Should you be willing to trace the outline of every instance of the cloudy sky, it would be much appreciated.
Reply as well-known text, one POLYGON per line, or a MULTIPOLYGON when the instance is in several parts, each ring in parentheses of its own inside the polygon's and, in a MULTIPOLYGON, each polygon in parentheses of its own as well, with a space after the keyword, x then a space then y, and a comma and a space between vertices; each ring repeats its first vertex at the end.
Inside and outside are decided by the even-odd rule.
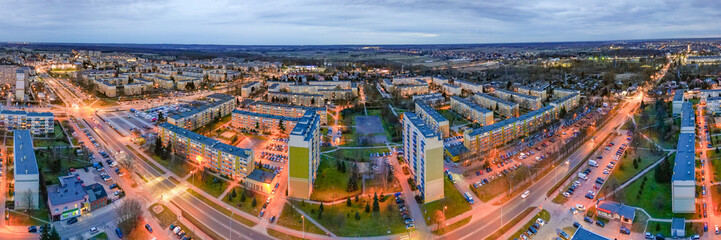
POLYGON ((611 40, 694 37, 721 37, 721 1, 711 0, 464 0, 347 0, 325 1, 303 0, 111 0, 0 0, 0 41, 23 42, 143 43, 153 43, 299 45, 324 44, 405 44, 472 43, 611 40))

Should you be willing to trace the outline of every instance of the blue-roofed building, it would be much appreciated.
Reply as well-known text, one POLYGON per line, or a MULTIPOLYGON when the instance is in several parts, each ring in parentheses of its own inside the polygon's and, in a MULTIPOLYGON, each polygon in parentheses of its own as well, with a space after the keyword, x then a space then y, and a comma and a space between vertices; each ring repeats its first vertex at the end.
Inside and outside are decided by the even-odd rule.
POLYGON ((289 134, 288 149, 288 196, 304 199, 309 199, 313 191, 313 187, 320 161, 320 120, 318 115, 308 110, 298 121, 298 122, 289 134))
POLYGON ((234 96, 216 93, 205 97, 209 101, 205 104, 197 107, 193 107, 188 111, 173 115, 167 118, 167 122, 182 128, 193 130, 204 126, 215 119, 229 115, 233 109, 235 109, 237 102, 234 96))
POLYGON ((402 126, 403 157, 410 167, 411 173, 420 193, 426 203, 438 200, 444 197, 443 168, 443 164, 444 148, 443 141, 438 133, 434 131, 419 117, 415 113, 407 112, 403 115, 402 126))
POLYGON ((51 134, 54 133, 54 114, 51 112, 29 112, 25 111, 3 110, 0 113, 0 128, 8 130, 25 129, 30 130, 33 135, 51 134))
POLYGON ((485 152, 509 142, 519 137, 527 135, 543 126, 552 122, 557 116, 559 109, 549 105, 527 113, 516 118, 509 118, 491 125, 469 130, 464 133, 464 145, 473 153, 478 153, 485 152))
POLYGON ((671 237, 675 239, 678 238, 684 238, 686 234, 685 227, 685 219, 683 218, 678 218, 674 217, 673 219, 672 217, 671 228, 671 237))
POLYGON ((428 93, 430 94, 414 95, 412 98, 413 101, 416 102, 418 101, 423 102, 431 106, 436 106, 443 105, 445 102, 445 97, 440 93, 428 93))
POLYGON ((494 121, 494 117, 493 112, 480 106, 473 102, 469 100, 456 96, 451 96, 451 109, 457 112, 461 115, 469 119, 474 122, 476 122, 483 126, 491 125, 494 121))
POLYGON ((29 130, 14 130, 13 151, 14 166, 13 170, 15 186, 15 197, 14 199, 15 209, 37 209, 39 205, 39 174, 38 165, 33 146, 32 136, 29 130), (27 199, 31 199, 28 203, 27 199))
POLYGON ((415 113, 420 117, 428 124, 429 124, 432 129, 438 133, 444 138, 448 137, 450 129, 449 121, 434 109, 434 108, 427 104, 419 101, 420 102, 415 102, 415 113))
POLYGON ((158 124, 158 133, 165 147, 170 143, 175 153, 185 157, 187 161, 193 161, 201 165, 206 168, 210 168, 231 178, 238 179, 243 178, 252 171, 255 165, 253 149, 244 149, 222 143, 220 141, 198 134, 186 129, 167 123, 158 124))
POLYGON ((58 221, 80 216, 83 209, 87 209, 89 206, 89 196, 82 182, 74 175, 59 177, 60 184, 51 185, 47 187, 48 201, 47 201, 52 217, 52 221, 58 221))
POLYGON ((682 107, 681 120, 681 131, 679 137, 673 170, 672 181, 672 209, 674 213, 693 213, 696 211, 695 202, 696 185, 695 180, 695 128, 695 115, 690 102, 685 102, 682 107))
POLYGON ((309 107, 293 105, 275 103, 271 103, 262 101, 254 101, 249 103, 243 104, 246 105, 248 110, 253 112, 260 113, 283 116, 287 117, 298 118, 302 117, 306 111, 312 111, 319 115, 321 120, 321 125, 328 125, 327 116, 327 107, 309 107))
POLYGON ((582 227, 578 228, 576 231, 569 240, 611 240, 611 238, 605 237, 599 234, 593 232, 589 230, 582 227))

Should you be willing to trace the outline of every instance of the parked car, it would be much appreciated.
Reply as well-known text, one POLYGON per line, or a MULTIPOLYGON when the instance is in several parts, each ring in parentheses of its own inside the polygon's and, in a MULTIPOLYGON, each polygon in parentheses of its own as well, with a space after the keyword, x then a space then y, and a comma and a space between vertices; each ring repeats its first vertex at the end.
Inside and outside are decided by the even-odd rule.
POLYGON ((78 221, 77 217, 72 217, 74 218, 70 218, 66 223, 69 225, 73 224, 78 222, 78 221))
POLYGON ((118 228, 115 229, 116 234, 119 238, 123 238, 123 235, 120 229, 118 228))
POLYGON ((148 232, 152 233, 153 231, 153 230, 149 224, 145 224, 145 227, 148 232))
POLYGON ((621 228, 619 232, 623 234, 629 235, 630 234, 630 230, 628 228, 622 227, 621 228))

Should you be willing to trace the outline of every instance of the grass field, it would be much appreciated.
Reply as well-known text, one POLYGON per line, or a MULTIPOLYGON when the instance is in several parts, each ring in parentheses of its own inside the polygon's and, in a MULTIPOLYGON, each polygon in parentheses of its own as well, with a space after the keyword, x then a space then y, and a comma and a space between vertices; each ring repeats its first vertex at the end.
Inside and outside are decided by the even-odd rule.
POLYGON ((451 126, 467 124, 468 122, 464 117, 453 111, 449 109, 442 109, 436 111, 439 113, 445 118, 449 121, 449 125, 451 126))
MULTIPOLYGON (((68 169, 71 168, 79 169, 85 166, 89 166, 90 163, 82 161, 72 160, 68 160, 64 158, 57 158, 57 161, 60 161, 59 171, 54 171, 52 166, 56 163, 50 161, 52 157, 48 153, 43 150, 35 150, 38 167, 42 175, 43 180, 45 181, 47 185, 54 184, 59 184, 59 180, 58 177, 63 176, 67 176, 69 173, 68 169)), ((62 155, 66 154, 62 149, 61 151, 62 153, 57 155, 62 155)))
POLYGON ((339 236, 352 237, 359 237, 378 236, 392 234, 402 233, 406 231, 404 221, 393 199, 389 198, 385 201, 379 203, 379 211, 375 213, 372 209, 373 201, 372 197, 364 196, 357 201, 353 200, 350 208, 344 203, 324 206, 322 215, 318 214, 320 205, 316 204, 306 203, 294 201, 293 204, 298 207, 311 216, 326 228, 339 236), (370 212, 365 212, 366 203, 371 206, 370 212), (357 212, 359 219, 355 218, 357 212))
POLYGON ((166 228, 168 227, 176 221, 177 221, 177 215, 175 214, 171 211, 165 206, 161 204, 156 203, 149 207, 148 210, 155 218, 157 218, 161 227, 166 228), (153 208, 157 206, 159 206, 163 208, 164 209, 160 213, 156 213, 153 208))
POLYGON ((463 219, 452 224, 446 226, 440 230, 436 230, 432 232, 437 235, 442 235, 446 233, 450 232, 463 226, 469 223, 472 217, 470 216, 468 217, 463 219))
MULTIPOLYGON (((610 174, 609 179, 615 179, 618 184, 625 182, 664 156, 667 152, 658 152, 652 151, 646 148, 640 144, 639 147, 641 148, 629 148, 621 159, 619 160, 618 165, 610 174), (633 163, 634 159, 641 159, 637 164, 638 168, 634 167, 633 163)), ((649 142, 644 139, 640 141, 649 142)), ((613 148, 610 150, 614 150, 613 148)))
POLYGON ((168 159, 169 160, 164 160, 151 152, 146 151, 146 155, 147 154, 152 157, 154 161, 166 168, 180 177, 184 177, 194 168, 193 165, 183 160, 175 160, 175 161, 168 159))
MULTIPOLYGON (((643 208, 645 210, 654 218, 662 218, 683 217, 690 219, 697 217, 699 215, 691 214, 673 214, 671 207, 671 183, 659 183, 655 180, 654 171, 656 170, 652 170, 643 175, 643 176, 629 185, 621 191, 622 201, 623 203, 631 206, 643 208), (646 180, 643 189, 640 188, 644 181, 644 177, 646 180)), ((670 158, 671 164, 673 164, 673 158, 670 158)))
POLYGON ((273 229, 268 228, 267 231, 268 234, 273 237, 278 239, 285 240, 303 240, 303 238, 293 236, 289 235, 286 234, 273 229))
POLYGON ((445 206, 447 208, 445 211, 445 218, 449 219, 470 210, 471 206, 465 198, 450 181, 446 178, 444 178, 444 198, 433 202, 427 203, 422 205, 421 209, 424 213, 424 218, 428 219, 430 216, 430 221, 426 222, 430 225, 436 222, 434 215, 437 211, 443 211, 445 206))
POLYGON ((350 170, 351 164, 346 164, 347 171, 344 173, 338 170, 336 166, 336 160, 323 156, 317 172, 317 176, 315 182, 315 186, 312 194, 311 199, 319 201, 330 201, 339 199, 343 199, 350 196, 354 196, 360 194, 362 190, 360 185, 362 180, 358 180, 358 190, 351 192, 346 191, 350 177, 350 170))
POLYGON ((303 219, 301 214, 292 208, 291 204, 286 204, 283 209, 281 214, 277 221, 278 225, 282 226, 301 231, 304 231, 308 233, 324 234, 326 233, 310 221, 303 223, 303 219))
POLYGON ((350 161, 366 162, 370 160, 370 153, 382 153, 389 152, 389 148, 385 147, 368 148, 360 149, 339 149, 334 152, 327 154, 334 157, 337 159, 342 159, 350 161))
POLYGON ((194 174, 187 180, 197 187, 203 190, 209 194, 213 196, 218 197, 228 188, 229 184, 228 182, 218 177, 216 177, 211 174, 204 171, 194 174))
POLYGON ((248 213, 252 215, 257 216, 260 212, 260 211, 268 196, 267 195, 251 191, 247 191, 242 187, 237 186, 233 188, 237 196, 231 198, 232 190, 223 198, 223 201, 235 207, 240 210, 248 213), (256 201, 256 206, 252 206, 253 199, 257 200, 256 201), (243 192, 245 192, 245 198, 243 202, 242 199, 243 192))

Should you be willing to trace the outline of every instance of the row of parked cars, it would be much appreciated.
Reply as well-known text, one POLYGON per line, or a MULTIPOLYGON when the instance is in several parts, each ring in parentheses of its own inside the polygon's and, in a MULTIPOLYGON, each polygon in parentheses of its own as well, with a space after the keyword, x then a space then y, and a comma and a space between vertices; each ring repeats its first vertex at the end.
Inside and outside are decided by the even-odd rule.
POLYGON ((406 230, 407 229, 413 229, 415 228, 415 224, 414 220, 410 215, 409 211, 406 205, 401 193, 399 193, 401 192, 395 193, 395 200, 397 205, 404 220, 406 230))
MULTIPOLYGON (((486 184, 494 180, 510 173, 518 169, 522 164, 520 163, 516 163, 501 171, 496 174, 492 175, 491 174, 489 178, 484 178, 479 180, 479 181, 473 183, 472 185, 475 189, 486 184)), ((451 181, 454 181, 451 174, 446 169, 446 173, 451 181)), ((477 171, 476 174, 478 176, 483 175, 483 171, 477 171)), ((490 172, 488 169, 485 171, 490 172)))
POLYGON ((265 149, 268 150, 279 151, 283 152, 287 152, 288 148, 287 149, 287 145, 281 144, 268 144, 265 149))
POLYGON ((263 151, 262 153, 261 151, 260 158, 263 159, 267 159, 274 162, 283 163, 283 164, 287 162, 288 158, 286 155, 271 153, 263 151))
POLYGON ((524 240, 530 239, 530 238, 538 232, 541 227, 545 225, 545 221, 543 219, 539 218, 537 218, 535 222, 530 226, 528 228, 526 232, 522 233, 521 234, 519 237, 524 240))
MULTIPOLYGON (((186 232, 179 226, 178 226, 171 224, 169 228, 178 239, 185 240, 192 240, 192 238, 188 236, 186 236, 186 232)), ((150 232, 153 232, 151 231, 153 230, 149 229, 150 232)), ((148 226, 149 228, 149 225, 145 225, 148 226)))

